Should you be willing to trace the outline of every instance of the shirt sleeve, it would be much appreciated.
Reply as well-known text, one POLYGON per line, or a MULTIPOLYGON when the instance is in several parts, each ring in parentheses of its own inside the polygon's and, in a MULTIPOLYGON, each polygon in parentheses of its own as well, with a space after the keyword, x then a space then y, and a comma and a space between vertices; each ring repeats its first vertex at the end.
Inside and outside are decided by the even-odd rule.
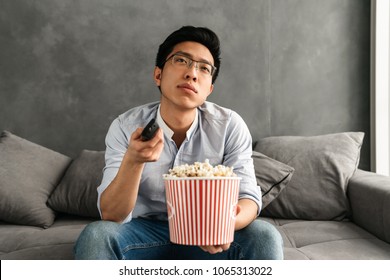
MULTIPOLYGON (((120 166, 124 156, 128 147, 129 140, 130 134, 122 129, 119 118, 116 118, 112 123, 107 133, 105 141, 106 145, 105 158, 105 166, 103 170, 103 176, 102 181, 99 187, 97 188, 98 194, 97 206, 101 217, 102 216, 101 212, 100 203, 101 195, 115 177, 118 172, 120 166)), ((132 212, 130 212, 127 217, 123 221, 123 223, 130 221, 132 217, 132 212)))
POLYGON ((240 184, 239 199, 246 198, 253 200, 258 206, 258 215, 260 214, 262 203, 261 189, 257 184, 252 156, 252 138, 249 130, 243 119, 236 113, 232 111, 232 117, 227 130, 224 155, 224 166, 233 166, 235 174, 242 178, 240 184))

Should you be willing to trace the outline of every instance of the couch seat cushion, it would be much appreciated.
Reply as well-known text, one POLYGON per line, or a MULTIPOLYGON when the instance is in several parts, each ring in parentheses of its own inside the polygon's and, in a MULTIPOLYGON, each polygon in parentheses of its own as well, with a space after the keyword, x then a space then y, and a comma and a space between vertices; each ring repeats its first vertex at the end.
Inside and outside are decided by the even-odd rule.
POLYGON ((0 259, 4 260, 21 259, 39 259, 43 260, 58 259, 73 259, 73 247, 79 235, 86 225, 94 220, 90 219, 82 218, 71 216, 59 216, 50 228, 44 229, 40 227, 17 225, 0 222, 0 259))
POLYGON ((390 259, 390 244, 382 241, 358 226, 351 222, 343 221, 316 221, 290 220, 266 218, 261 218, 275 225, 283 237, 284 243, 285 259, 299 259, 336 260, 353 260, 390 259))

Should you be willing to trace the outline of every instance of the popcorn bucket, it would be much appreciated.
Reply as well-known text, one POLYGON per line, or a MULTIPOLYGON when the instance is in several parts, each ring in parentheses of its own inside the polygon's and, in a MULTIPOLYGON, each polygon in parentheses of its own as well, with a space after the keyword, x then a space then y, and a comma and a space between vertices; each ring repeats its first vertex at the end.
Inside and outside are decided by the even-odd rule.
POLYGON ((184 245, 218 245, 232 242, 234 237, 234 232, 236 209, 238 198, 240 177, 212 177, 208 178, 198 177, 179 177, 177 178, 165 178, 165 186, 170 238, 171 242, 184 245))

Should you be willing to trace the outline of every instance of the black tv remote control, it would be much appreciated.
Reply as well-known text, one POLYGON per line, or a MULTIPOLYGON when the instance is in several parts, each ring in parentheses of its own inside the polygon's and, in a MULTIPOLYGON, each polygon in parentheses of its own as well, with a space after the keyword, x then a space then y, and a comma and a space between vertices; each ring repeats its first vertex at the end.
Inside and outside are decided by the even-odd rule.
POLYGON ((145 127, 142 132, 141 134, 141 138, 143 141, 147 141, 153 138, 159 127, 155 119, 152 119, 145 127))

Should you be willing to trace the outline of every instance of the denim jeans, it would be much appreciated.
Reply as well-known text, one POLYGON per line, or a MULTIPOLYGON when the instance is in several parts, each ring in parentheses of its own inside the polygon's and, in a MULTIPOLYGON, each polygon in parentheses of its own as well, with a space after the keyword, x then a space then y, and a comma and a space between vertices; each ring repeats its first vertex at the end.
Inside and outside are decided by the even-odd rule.
POLYGON ((197 246, 178 245, 174 244, 169 241, 169 231, 168 222, 162 221, 136 218, 127 223, 123 224, 107 221, 99 221, 89 224, 82 232, 75 246, 75 259, 120 259, 124 260, 129 259, 147 260, 154 259, 163 259, 167 260, 180 259, 214 260, 235 259, 283 259, 283 241, 278 231, 270 224, 264 221, 256 220, 245 228, 235 232, 234 236, 234 240, 228 250, 217 254, 212 254, 205 252, 197 246))

